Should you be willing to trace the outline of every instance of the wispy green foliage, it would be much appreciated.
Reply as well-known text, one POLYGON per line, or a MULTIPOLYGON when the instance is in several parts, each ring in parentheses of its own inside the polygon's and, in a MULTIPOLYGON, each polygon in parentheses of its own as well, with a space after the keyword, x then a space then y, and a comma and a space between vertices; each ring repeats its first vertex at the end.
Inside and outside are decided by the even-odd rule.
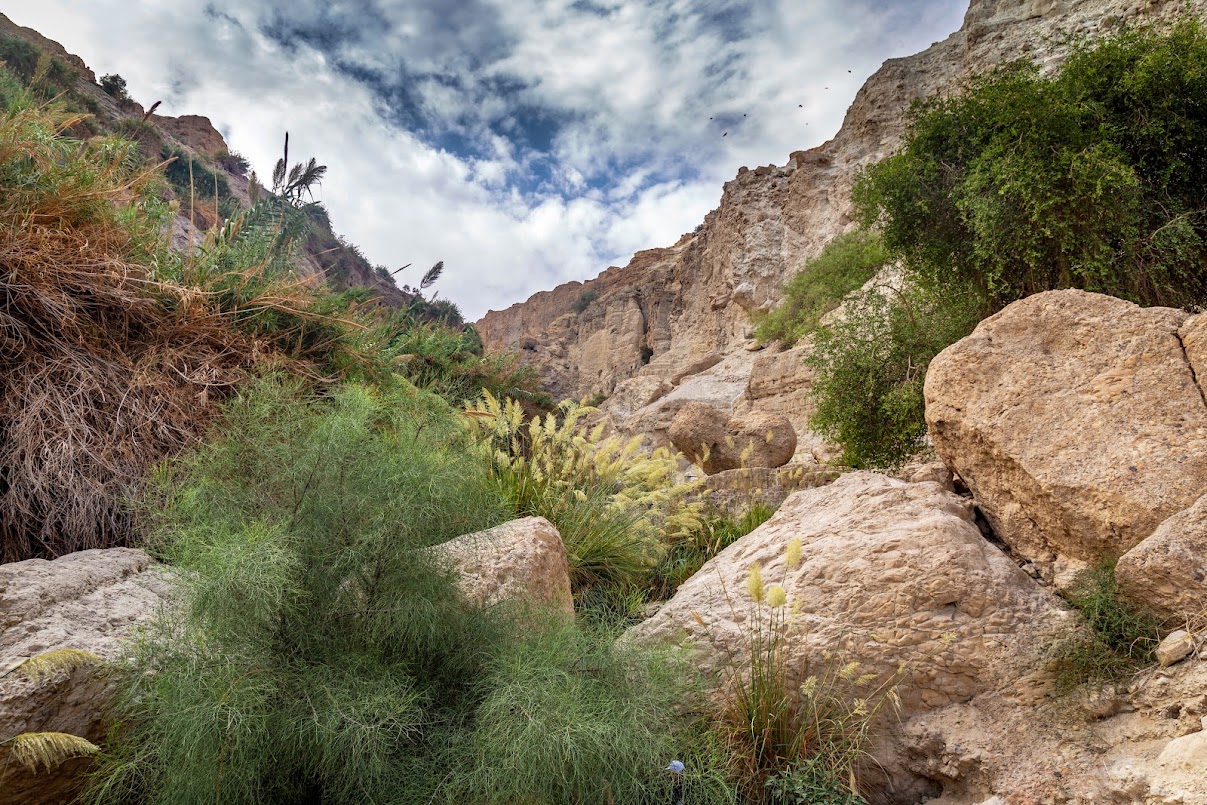
POLYGON ((1121 597, 1115 577, 1115 560, 1108 559, 1082 572, 1064 596, 1077 611, 1083 630, 1058 641, 1052 648, 1051 655, 1057 671, 1057 682, 1060 689, 1067 690, 1086 683, 1097 683, 1118 680, 1152 662, 1160 637, 1159 624, 1153 616, 1138 606, 1121 597))
POLYGON ((159 487, 161 555, 177 566, 184 595, 182 610, 150 632, 126 675, 121 746, 107 759, 91 793, 92 802, 186 805, 219 802, 231 805, 496 802, 585 803, 658 801, 666 789, 661 770, 689 724, 672 705, 690 676, 657 655, 618 651, 609 636, 581 632, 568 620, 522 609, 480 609, 459 598, 453 580, 427 547, 508 516, 486 467, 465 441, 468 434, 444 402, 414 389, 385 397, 365 388, 345 387, 326 401, 310 397, 295 383, 268 380, 239 395, 227 412, 218 440, 163 473, 159 487))
POLYGON ((779 340, 790 346, 815 329, 823 315, 836 307, 847 295, 860 288, 888 263, 889 255, 876 233, 857 229, 833 239, 821 253, 791 278, 782 290, 782 301, 757 321, 756 336, 760 342, 779 340))

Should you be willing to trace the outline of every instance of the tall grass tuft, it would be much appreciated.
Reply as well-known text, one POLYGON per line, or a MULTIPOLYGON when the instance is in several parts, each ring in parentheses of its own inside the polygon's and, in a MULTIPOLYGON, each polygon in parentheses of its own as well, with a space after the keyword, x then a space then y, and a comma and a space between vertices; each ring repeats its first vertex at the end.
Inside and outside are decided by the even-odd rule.
MULTIPOLYGON (((755 803, 862 802, 855 770, 866 758, 866 747, 881 716, 900 708, 897 679, 863 672, 858 661, 845 662, 828 649, 807 662, 797 664, 789 661, 788 644, 806 639, 803 625, 784 586, 766 580, 760 565, 750 567, 744 592, 754 605, 744 622, 741 646, 726 649, 716 723, 727 744, 732 773, 738 781, 741 801, 755 803)), ((788 545, 788 558, 799 560, 799 546, 788 545)), ((739 604, 730 599, 735 615, 739 604)))
POLYGON ((493 476, 518 515, 541 515, 550 520, 560 530, 570 556, 572 584, 579 595, 597 584, 625 587, 639 584, 664 550, 664 543, 701 526, 702 504, 687 501, 694 487, 675 481, 676 463, 665 450, 643 454, 639 441, 603 436, 603 425, 588 429, 581 421, 591 410, 568 400, 560 405, 558 413, 526 420, 521 405, 513 400, 501 401, 486 392, 477 403, 466 408, 493 476))

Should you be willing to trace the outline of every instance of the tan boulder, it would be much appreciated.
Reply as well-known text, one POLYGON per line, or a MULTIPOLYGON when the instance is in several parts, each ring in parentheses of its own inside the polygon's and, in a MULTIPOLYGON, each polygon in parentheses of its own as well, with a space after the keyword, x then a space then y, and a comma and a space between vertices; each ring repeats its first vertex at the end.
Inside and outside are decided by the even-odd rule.
POLYGON ((981 323, 973 333, 933 359, 925 382, 926 414, 935 449, 951 469, 965 482, 999 537, 1046 574, 1062 581, 1083 565, 1122 554, 1149 536, 1165 519, 1191 505, 1207 491, 1207 406, 1190 365, 1199 349, 1184 343, 1180 333, 1190 314, 1169 308, 1144 308, 1104 295, 1068 290, 1038 294, 1015 303, 981 323))
POLYGON ((1142 604, 1161 617, 1174 621, 1181 621, 1207 613, 1207 496, 1203 496, 1191 507, 1168 518, 1153 534, 1136 545, 1119 558, 1115 572, 1120 590, 1130 598, 1142 604))
POLYGON ((690 403, 682 408, 672 421, 667 433, 673 445, 710 475, 723 471, 744 467, 780 467, 790 461, 796 449, 796 433, 789 421, 780 415, 756 411, 732 418, 723 411, 703 403, 690 403))
POLYGON ((793 626, 786 647, 789 664, 819 663, 824 651, 836 650, 843 660, 859 660, 867 671, 889 675, 904 663, 902 701, 906 713, 966 700, 977 693, 1013 682, 1032 661, 1028 653, 1048 630, 1064 621, 1064 615, 1050 601, 1047 593, 977 531, 967 502, 932 483, 911 484, 872 473, 854 471, 824 487, 794 493, 771 520, 727 548, 691 577, 653 618, 631 629, 629 639, 690 639, 700 648, 702 664, 715 669, 733 655, 742 664, 748 659, 748 626, 760 607, 749 598, 746 583, 751 567, 758 566, 767 585, 782 585, 793 626), (785 552, 792 539, 802 541, 799 565, 788 568, 785 552))
MULTIPOLYGON (((0 742, 26 732, 65 732, 99 744, 106 734, 106 713, 115 691, 113 679, 96 674, 96 663, 118 656, 121 640, 153 616, 171 596, 168 573, 140 550, 119 548, 78 552, 50 561, 38 559, 0 565, 0 742), (86 662, 35 678, 26 672, 26 661, 61 649, 73 649, 97 656, 98 662, 86 662)), ((82 783, 81 773, 90 765, 86 759, 71 760, 56 769, 32 774, 10 758, 8 748, 0 745, 0 801, 30 805, 55 805, 70 801, 82 783)))
POLYGON ((449 560, 460 577, 459 587, 467 599, 487 606, 509 600, 522 600, 549 605, 559 610, 573 614, 573 609, 566 550, 559 531, 543 517, 528 517, 515 520, 490 529, 461 536, 435 547, 437 554, 449 560))

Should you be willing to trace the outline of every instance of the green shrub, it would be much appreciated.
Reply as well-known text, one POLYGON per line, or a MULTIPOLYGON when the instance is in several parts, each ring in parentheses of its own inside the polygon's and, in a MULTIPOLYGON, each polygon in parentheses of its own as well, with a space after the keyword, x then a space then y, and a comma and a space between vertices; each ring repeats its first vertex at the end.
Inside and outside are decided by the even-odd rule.
POLYGON ((127 83, 124 78, 117 74, 106 74, 100 78, 99 84, 104 91, 113 98, 120 103, 126 102, 130 100, 127 89, 127 83))
POLYGON ((571 309, 576 313, 580 314, 584 312, 589 305, 598 298, 599 294, 595 289, 589 289, 582 292, 571 305, 571 309))
POLYGON ((666 790, 660 771, 690 724, 673 705, 692 678, 686 668, 656 653, 619 651, 608 634, 583 633, 565 619, 512 607, 479 608, 459 599, 454 581, 427 547, 492 524, 510 514, 460 424, 443 401, 414 389, 386 396, 358 387, 341 387, 327 401, 309 397, 295 384, 269 380, 248 389, 230 407, 218 440, 163 473, 151 508, 159 511, 160 554, 174 565, 184 594, 181 610, 153 627, 122 677, 128 688, 121 707, 123 743, 107 758, 91 793, 92 802, 190 803, 361 803, 562 802, 650 801, 666 790))
POLYGON ((857 229, 833 239, 817 257, 809 261, 803 269, 795 274, 782 289, 782 301, 757 322, 755 336, 761 342, 779 340, 790 346, 815 329, 823 315, 836 307, 848 294, 859 289, 889 262, 889 255, 876 233, 867 230, 857 229))
POLYGON ((1067 690, 1082 684, 1117 680, 1152 662, 1160 637, 1159 624, 1153 616, 1120 596, 1115 575, 1115 560, 1108 559, 1082 572, 1064 596, 1077 611, 1084 632, 1059 640, 1052 649, 1052 658, 1056 666, 1058 689, 1067 690))
POLYGON ((1073 287, 1115 295, 1145 304, 1192 306, 1207 301, 1207 217, 1201 191, 1207 180, 1207 112, 1199 100, 1207 94, 1207 34, 1198 21, 1184 21, 1165 34, 1153 28, 1131 29, 1106 39, 1077 46, 1059 71, 1047 77, 1034 65, 1018 62, 973 80, 959 95, 936 97, 913 108, 901 151, 868 170, 857 182, 854 197, 863 224, 880 228, 890 253, 935 285, 950 283, 978 287, 994 309, 1036 291, 1073 287))
POLYGON ((814 350, 806 360, 819 373, 811 389, 817 409, 811 423, 816 430, 843 445, 843 461, 851 467, 889 469, 900 466, 924 445, 926 430, 923 385, 929 362, 940 351, 971 332, 979 318, 980 303, 976 294, 936 293, 915 287, 904 290, 872 289, 851 301, 848 314, 840 321, 817 332, 814 350))

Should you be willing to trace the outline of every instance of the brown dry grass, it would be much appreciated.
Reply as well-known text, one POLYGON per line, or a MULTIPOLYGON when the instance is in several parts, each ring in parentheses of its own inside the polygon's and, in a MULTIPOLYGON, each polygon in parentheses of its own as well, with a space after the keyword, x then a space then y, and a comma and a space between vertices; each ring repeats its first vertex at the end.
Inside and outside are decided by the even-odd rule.
POLYGON ((54 556, 82 549, 129 544, 139 533, 130 503, 153 464, 195 442, 210 425, 217 403, 229 396, 254 367, 276 359, 303 372, 310 366, 281 353, 282 333, 266 337, 239 323, 248 311, 271 309, 306 319, 307 298, 294 283, 265 283, 258 294, 233 311, 204 289, 153 280, 145 263, 154 262, 159 231, 152 218, 137 211, 156 172, 137 167, 126 145, 99 138, 82 144, 56 135, 79 120, 46 107, 30 108, 0 117, 0 411, 0 562, 54 556))

